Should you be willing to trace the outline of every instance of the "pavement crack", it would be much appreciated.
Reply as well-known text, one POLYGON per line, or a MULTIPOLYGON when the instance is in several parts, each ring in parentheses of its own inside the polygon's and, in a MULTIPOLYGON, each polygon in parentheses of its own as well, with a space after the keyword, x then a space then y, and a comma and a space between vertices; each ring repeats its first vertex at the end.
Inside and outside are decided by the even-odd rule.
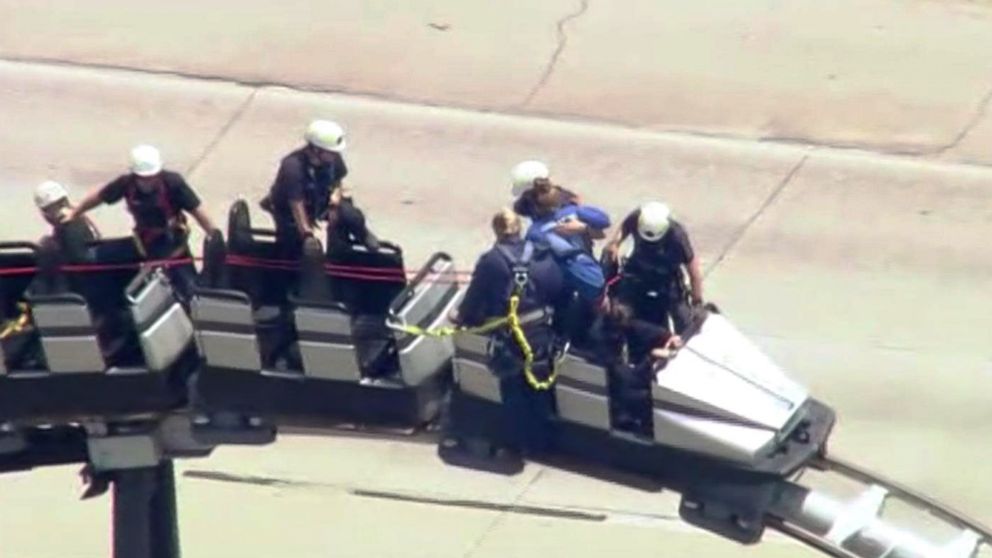
POLYGON ((213 152, 223 139, 236 123, 240 121, 255 98, 260 89, 254 88, 230 118, 207 145, 199 156, 186 170, 185 175, 192 176, 209 155, 213 152))
POLYGON ((708 277, 724 260, 729 254, 739 243, 743 237, 751 227, 780 196, 805 164, 811 155, 805 154, 790 170, 769 195, 761 205, 735 233, 720 252, 718 256, 706 269, 704 273, 704 277, 708 277))
POLYGON ((586 13, 589 7, 590 0, 581 0, 579 8, 575 11, 566 15, 557 22, 556 32, 557 36, 557 42, 556 47, 538 81, 533 87, 521 103, 519 103, 518 108, 524 107, 530 104, 531 102, 547 83, 555 70, 559 59, 567 45, 568 39, 568 35, 565 28, 568 23, 580 17, 586 13))
MULTIPOLYGON (((554 63, 525 102, 499 107, 480 106, 469 103, 448 103, 360 89, 244 78, 232 76, 167 69, 141 68, 113 63, 74 61, 40 57, 29 57, 0 54, 0 64, 20 65, 38 68, 59 69, 185 80, 206 84, 217 84, 249 88, 258 93, 271 89, 275 90, 326 95, 341 95, 355 98, 420 107, 462 111, 470 113, 488 115, 492 114, 547 121, 552 120, 576 124, 609 127, 617 129, 682 138, 696 138, 747 144, 769 144, 796 149, 819 148, 836 152, 860 152, 867 155, 906 161, 922 161, 936 165, 980 169, 984 170, 992 168, 992 163, 973 159, 960 159, 949 161, 933 161, 925 158, 942 154, 956 147, 980 122, 992 104, 992 90, 983 98, 976 113, 953 141, 937 148, 922 146, 918 147, 856 142, 837 142, 799 136, 769 136, 755 137, 730 133, 718 133, 689 129, 643 128, 622 120, 571 113, 566 111, 536 111, 524 106, 538 92, 553 70, 554 63)), ((584 0, 583 7, 588 6, 589 0, 584 0)))
POLYGON ((932 151, 930 155, 942 155, 959 146, 963 141, 985 117, 992 102, 992 89, 989 89, 981 99, 972 116, 965 124, 955 137, 949 142, 932 151))

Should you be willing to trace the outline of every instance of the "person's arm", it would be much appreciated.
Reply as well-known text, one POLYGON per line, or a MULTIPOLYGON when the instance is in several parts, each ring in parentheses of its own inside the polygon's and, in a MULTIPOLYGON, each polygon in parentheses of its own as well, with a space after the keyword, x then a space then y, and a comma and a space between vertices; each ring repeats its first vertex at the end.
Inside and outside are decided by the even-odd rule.
POLYGON ((168 188, 168 194, 172 199, 172 201, 177 207, 193 216, 205 234, 209 235, 215 228, 209 216, 203 208, 203 205, 199 197, 193 189, 180 174, 166 173, 163 178, 168 188))
POLYGON ((103 187, 99 187, 94 189, 87 193, 85 197, 76 205, 67 212, 63 213, 62 222, 68 222, 74 220, 82 216, 87 212, 97 207, 103 203, 102 195, 103 187))
POLYGON ((304 203, 302 198, 290 199, 289 203, 296 225, 301 236, 305 237, 314 235, 314 230, 310 223, 305 211, 304 203))
POLYGON ((584 234, 589 230, 588 225, 580 220, 575 218, 572 218, 563 223, 556 225, 554 229, 554 232, 560 235, 569 236, 584 234))
POLYGON ((190 211, 190 212, 199 224, 204 233, 208 234, 215 230, 216 228, 207 213, 203 210, 201 205, 190 211))
POLYGON ((692 303, 697 305, 703 303, 703 277, 700 259, 693 249, 692 244, 684 227, 679 223, 673 222, 670 234, 672 234, 676 249, 681 252, 680 259, 683 263, 689 276, 690 286, 690 292, 692 303))
POLYGON ((700 260, 699 256, 694 256, 690 261, 687 266, 690 281, 691 293, 691 299, 694 304, 701 304, 703 301, 703 277, 700 260))
POLYGON ((351 199, 351 190, 346 188, 343 182, 339 181, 331 186, 332 189, 329 198, 328 208, 332 210, 341 204, 344 199, 351 199))
POLYGON ((603 231, 611 226, 609 215, 599 207, 584 205, 579 205, 574 208, 574 214, 569 216, 569 219, 556 227, 555 231, 559 234, 567 236, 572 235, 588 235, 592 238, 600 239, 604 237, 603 231))
POLYGON ((329 209, 332 210, 337 206, 345 199, 350 199, 352 196, 352 190, 343 183, 344 179, 348 174, 348 169, 343 158, 339 155, 332 167, 333 176, 331 186, 331 194, 329 197, 329 209))
POLYGON ((486 318, 486 295, 494 289, 493 281, 494 271, 487 257, 483 255, 478 261, 473 272, 472 278, 464 296, 458 307, 457 311, 453 312, 455 325, 470 326, 480 325, 486 318))
POLYGON ((280 196, 289 205, 293 220, 299 234, 304 237, 316 234, 314 228, 307 214, 305 206, 305 194, 303 185, 306 178, 306 169, 304 165, 299 159, 292 157, 287 157, 281 163, 272 192, 273 197, 280 196))

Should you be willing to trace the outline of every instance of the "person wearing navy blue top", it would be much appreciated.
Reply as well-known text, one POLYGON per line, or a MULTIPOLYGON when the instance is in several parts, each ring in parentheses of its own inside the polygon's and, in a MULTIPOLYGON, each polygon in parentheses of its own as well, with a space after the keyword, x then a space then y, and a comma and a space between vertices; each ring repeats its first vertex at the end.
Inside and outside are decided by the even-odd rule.
MULTIPOLYGON (((518 311, 525 335, 534 353, 533 370, 537 377, 546 377, 550 374, 557 345, 552 323, 555 308, 566 292, 562 272, 548 252, 521 238, 522 228, 519 216, 505 208, 493 217, 492 227, 497 239, 495 245, 479 258, 465 296, 457 310, 450 316, 452 323, 466 327, 480 326, 491 319, 507 316, 511 295, 518 293, 521 299, 518 311)), ((523 369, 523 353, 506 327, 491 332, 490 370, 499 378, 506 419, 519 449, 529 452, 540 452, 547 448, 551 437, 549 419, 553 409, 553 399, 550 390, 537 390, 527 382, 523 369)))
POLYGON ((343 182, 349 171, 341 154, 346 146, 343 129, 334 122, 318 120, 311 123, 305 135, 306 145, 295 150, 282 159, 276 178, 268 194, 261 202, 262 208, 271 212, 275 225, 279 258, 296 260, 300 257, 304 238, 314 237, 318 222, 327 221, 327 241, 329 249, 354 244, 362 244, 373 250, 378 248, 378 241, 368 230, 364 214, 357 208, 343 182))

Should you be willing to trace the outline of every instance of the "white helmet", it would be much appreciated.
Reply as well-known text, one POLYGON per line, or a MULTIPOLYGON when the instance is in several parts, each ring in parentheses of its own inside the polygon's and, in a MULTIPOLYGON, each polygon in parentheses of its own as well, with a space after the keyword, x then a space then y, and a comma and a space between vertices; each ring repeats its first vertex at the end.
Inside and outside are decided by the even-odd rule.
POLYGON ((309 125, 304 136, 306 142, 321 149, 337 152, 340 152, 346 149, 345 133, 343 128, 338 124, 334 122, 326 120, 314 120, 309 125))
POLYGON ((649 202, 641 206, 637 223, 637 233, 643 239, 650 242, 654 242, 660 240, 670 228, 671 220, 671 213, 670 209, 666 204, 659 202, 649 202))
POLYGON ((130 155, 130 171, 137 176, 146 177, 154 176, 161 172, 163 167, 161 154, 157 148, 149 145, 138 145, 131 150, 130 155))
POLYGON ((60 201, 68 199, 68 193, 65 187, 60 183, 53 181, 45 181, 37 186, 34 195, 34 200, 38 209, 44 209, 60 201))
POLYGON ((532 186, 534 181, 538 179, 548 179, 550 175, 549 169, 545 163, 538 161, 532 160, 521 162, 514 166, 511 172, 512 188, 511 192, 513 197, 517 197, 532 186))

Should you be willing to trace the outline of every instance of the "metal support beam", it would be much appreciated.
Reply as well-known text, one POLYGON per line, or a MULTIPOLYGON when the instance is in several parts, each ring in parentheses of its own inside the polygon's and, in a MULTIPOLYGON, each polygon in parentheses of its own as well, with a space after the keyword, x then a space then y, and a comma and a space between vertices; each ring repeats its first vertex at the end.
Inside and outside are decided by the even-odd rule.
POLYGON ((164 460, 155 467, 135 469, 118 470, 113 473, 113 558, 180 558, 174 471, 172 460, 164 460))

